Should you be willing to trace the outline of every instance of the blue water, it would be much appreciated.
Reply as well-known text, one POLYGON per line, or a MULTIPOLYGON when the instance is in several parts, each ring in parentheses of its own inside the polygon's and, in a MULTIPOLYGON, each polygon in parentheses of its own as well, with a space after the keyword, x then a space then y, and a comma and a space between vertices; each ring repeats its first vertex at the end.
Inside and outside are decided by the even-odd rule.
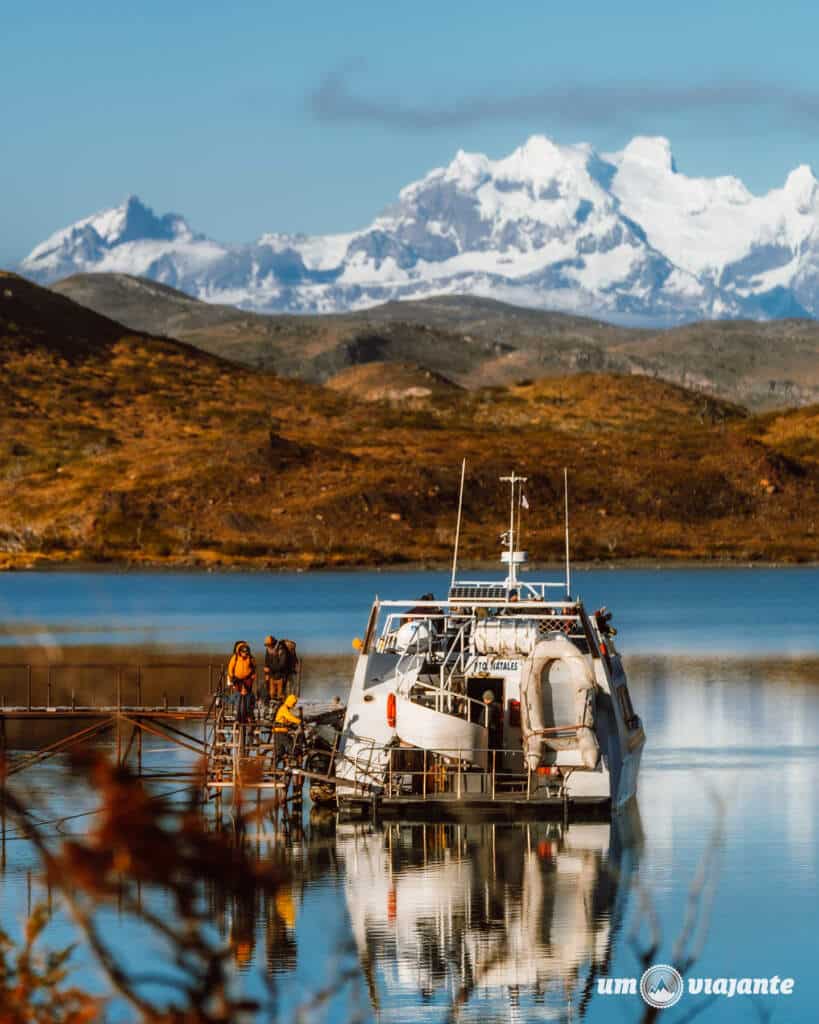
MULTIPOLYGON (((689 978, 794 978, 793 995, 716 997, 686 993, 678 1005, 662 1012, 662 1022, 814 1022, 819 1004, 819 976, 814 965, 819 894, 819 571, 812 569, 770 570, 592 571, 576 574, 576 588, 592 606, 605 602, 614 610, 634 701, 648 736, 639 785, 638 818, 630 817, 621 829, 602 825, 378 826, 304 820, 304 831, 275 832, 271 823, 257 846, 263 858, 275 843, 289 851, 298 870, 281 901, 227 907, 214 916, 214 925, 229 943, 243 936, 245 953, 236 963, 236 986, 258 995, 274 979, 281 1021, 295 1019, 311 994, 351 972, 322 1011, 304 1013, 303 1020, 443 1022, 452 1019, 453 1000, 461 1000, 457 1019, 484 1024, 496 1021, 640 1021, 646 1009, 639 995, 609 996, 597 993, 596 978, 640 978, 651 941, 653 963, 678 963, 685 954, 694 956, 689 978), (680 950, 689 914, 694 927, 680 950)), ((360 573, 271 576, 60 575, 5 577, 1 589, 17 624, 47 623, 52 635, 64 640, 75 623, 94 627, 76 637, 134 642, 126 617, 135 613, 148 638, 222 646, 238 631, 254 639, 269 630, 292 635, 313 651, 347 651, 350 635, 361 632, 372 593, 395 597, 442 590, 445 578, 431 574, 360 573)), ((36 860, 24 840, 7 843, 5 872, 0 878, 0 920, 18 932, 32 886, 37 899, 36 860)), ((156 943, 112 913, 105 918, 105 932, 134 968, 156 962, 156 943)), ((29 774, 28 784, 48 793, 56 815, 89 808, 60 793, 51 764, 29 774)), ((103 982, 82 947, 74 954, 75 981, 100 986, 103 982)), ((46 935, 57 946, 74 934, 58 904, 46 935)), ((83 830, 88 819, 78 818, 64 828, 83 830)), ((110 1019, 131 1020, 122 1008, 110 1019)))
MULTIPOLYGON (((447 592, 448 574, 421 572, 319 572, 274 574, 42 573, 0 574, 0 643, 86 644, 147 644, 225 651, 241 636, 259 648, 266 633, 296 638, 302 651, 316 653, 349 652, 352 638, 363 632, 372 598, 412 599, 430 591, 441 597, 447 592)), ((728 569, 631 569, 575 571, 571 588, 593 609, 605 603, 613 612, 625 653, 808 654, 819 651, 819 568, 766 569, 728 569)), ((489 573, 470 575, 491 578, 489 573)))

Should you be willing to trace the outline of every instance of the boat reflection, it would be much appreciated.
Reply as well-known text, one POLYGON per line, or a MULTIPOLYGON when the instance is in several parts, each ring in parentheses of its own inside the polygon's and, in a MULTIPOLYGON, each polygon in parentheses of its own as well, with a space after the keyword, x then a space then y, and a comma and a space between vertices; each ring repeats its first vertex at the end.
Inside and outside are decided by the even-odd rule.
MULTIPOLYGON (((249 886, 238 891, 210 882, 202 890, 206 913, 230 953, 235 968, 250 992, 280 1001, 283 1020, 303 1015, 305 992, 330 992, 350 1011, 327 1019, 426 1020, 575 1020, 584 1018, 599 976, 607 976, 642 845, 639 817, 634 807, 631 817, 596 823, 351 823, 338 820, 335 814, 311 814, 309 824, 299 816, 260 818, 230 835, 270 866, 281 865, 281 883, 272 891, 249 886)), ((7 867, 6 891, 23 893, 22 878, 27 880, 28 904, 16 908, 30 915, 39 898, 30 862, 18 860, 7 867)), ((162 893, 145 891, 144 898, 155 914, 163 912, 162 893)), ((49 891, 46 905, 60 912, 49 891)))
POLYGON ((390 824, 381 828, 348 824, 338 825, 336 847, 342 868, 353 935, 378 1019, 422 1019, 432 1006, 440 1003, 467 1009, 473 996, 480 998, 480 1016, 518 1017, 515 1008, 526 1008, 526 1019, 583 1015, 598 974, 606 974, 640 846, 639 819, 614 823, 390 824))

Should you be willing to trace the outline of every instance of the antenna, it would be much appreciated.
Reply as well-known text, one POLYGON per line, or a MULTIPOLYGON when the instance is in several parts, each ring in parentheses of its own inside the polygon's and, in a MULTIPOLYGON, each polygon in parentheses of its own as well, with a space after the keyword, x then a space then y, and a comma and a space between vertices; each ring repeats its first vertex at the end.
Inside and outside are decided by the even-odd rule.
POLYGON ((511 481, 510 516, 509 547, 509 584, 511 588, 515 581, 514 552, 515 552, 515 491, 516 478, 513 470, 511 481))
POLYGON ((571 598, 570 550, 569 537, 569 514, 568 491, 568 475, 567 468, 564 466, 564 513, 565 535, 565 556, 566 588, 567 598, 571 598))
POLYGON ((509 482, 511 486, 510 503, 510 528, 508 532, 508 541, 509 549, 508 554, 509 574, 507 578, 507 590, 517 585, 516 561, 515 563, 516 550, 515 505, 516 485, 521 485, 526 482, 528 478, 518 476, 513 472, 511 476, 500 477, 501 482, 509 482))
POLYGON ((518 548, 522 547, 522 514, 524 494, 523 493, 523 487, 521 486, 519 490, 517 509, 517 530, 516 547, 518 548))
POLYGON ((466 463, 465 456, 462 461, 460 484, 458 510, 455 540, 454 545, 452 570, 451 581, 451 586, 454 586, 456 578, 457 564, 461 523, 466 463))

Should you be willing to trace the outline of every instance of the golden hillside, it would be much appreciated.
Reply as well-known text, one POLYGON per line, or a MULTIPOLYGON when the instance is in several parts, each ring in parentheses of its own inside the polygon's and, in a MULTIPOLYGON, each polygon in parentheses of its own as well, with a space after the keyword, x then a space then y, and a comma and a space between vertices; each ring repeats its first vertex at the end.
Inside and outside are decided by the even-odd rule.
POLYGON ((398 362, 385 362, 375 361, 349 367, 329 379, 325 385, 333 390, 347 394, 359 400, 370 401, 382 401, 409 404, 425 403, 432 399, 439 400, 461 390, 458 386, 441 375, 413 364, 398 362))
POLYGON ((496 478, 513 467, 530 476, 525 545, 539 559, 559 559, 562 549, 560 489, 563 465, 570 468, 574 551, 577 558, 816 559, 816 512, 819 489, 815 419, 805 410, 754 420, 741 409, 647 377, 586 374, 468 392, 437 385, 429 399, 360 401, 356 387, 333 390, 242 368, 176 342, 139 335, 11 274, 0 278, 0 357, 3 361, 0 449, 0 561, 10 567, 49 561, 113 561, 162 564, 291 566, 446 561, 451 549, 460 460, 470 460, 462 548, 465 559, 493 559, 505 516, 505 493, 496 478))

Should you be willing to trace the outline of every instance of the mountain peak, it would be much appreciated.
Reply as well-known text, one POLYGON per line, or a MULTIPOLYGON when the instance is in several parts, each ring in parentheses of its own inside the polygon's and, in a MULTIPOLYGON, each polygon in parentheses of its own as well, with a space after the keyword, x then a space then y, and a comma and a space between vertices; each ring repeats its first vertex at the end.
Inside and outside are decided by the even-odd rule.
POLYGON ((600 154, 588 143, 568 145, 536 133, 503 158, 458 150, 450 160, 401 190, 399 201, 357 231, 335 236, 266 235, 249 245, 222 245, 194 233, 177 214, 158 215, 134 193, 117 206, 72 223, 38 246, 21 265, 23 272, 45 283, 82 271, 125 273, 142 276, 201 298, 269 312, 335 312, 371 306, 384 301, 453 293, 489 296, 517 303, 647 324, 667 323, 709 316, 767 318, 791 309, 819 315, 819 184, 808 166, 795 168, 783 187, 756 197, 735 177, 691 177, 676 171, 670 141, 663 136, 635 136, 620 153, 600 154))
POLYGON ((87 222, 105 243, 112 245, 124 240, 123 235, 129 233, 128 229, 129 223, 133 225, 134 221, 143 222, 152 216, 152 211, 142 203, 138 196, 130 193, 119 205, 93 215, 87 222))
POLYGON ((790 172, 786 180, 784 188, 786 194, 792 198, 801 212, 807 212, 814 206, 819 195, 819 183, 811 167, 803 163, 790 172))
POLYGON ((485 155, 478 153, 472 153, 459 149, 455 156, 446 169, 445 176, 446 180, 454 180, 467 189, 472 189, 481 183, 488 175, 490 162, 485 155))
POLYGON ((111 246, 127 242, 145 239, 158 240, 172 240, 181 234, 189 234, 190 230, 183 218, 171 212, 160 217, 135 194, 130 194, 119 206, 92 217, 90 223, 104 242, 111 246))
POLYGON ((668 138, 661 136, 635 136, 622 151, 621 158, 624 163, 637 163, 657 170, 675 174, 677 170, 674 160, 671 144, 668 138))
POLYGON ((534 134, 528 138, 524 144, 516 149, 512 155, 533 166, 537 166, 546 163, 550 163, 561 158, 563 148, 543 134, 534 134))
POLYGON ((576 172, 582 170, 592 152, 591 147, 584 144, 569 146, 559 145, 543 134, 536 134, 529 137, 524 144, 516 149, 507 157, 497 162, 496 173, 497 177, 537 183, 546 183, 552 181, 561 171, 576 172))
POLYGON ((47 281, 76 272, 97 269, 116 270, 153 276, 152 268, 155 255, 148 253, 145 258, 133 262, 127 258, 130 245, 147 242, 181 244, 205 240, 193 233, 184 219, 177 214, 169 213, 160 217, 135 194, 130 194, 118 205, 88 216, 56 232, 33 249, 21 264, 21 271, 39 281, 47 281), (110 255, 114 258, 113 264, 104 266, 110 255))

